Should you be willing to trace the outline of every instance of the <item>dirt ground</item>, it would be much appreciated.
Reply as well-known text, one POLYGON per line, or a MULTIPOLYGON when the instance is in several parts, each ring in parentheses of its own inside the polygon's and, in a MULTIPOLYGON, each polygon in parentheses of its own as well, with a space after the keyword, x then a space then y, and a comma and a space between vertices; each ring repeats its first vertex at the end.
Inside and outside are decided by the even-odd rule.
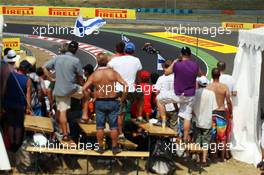
MULTIPOLYGON (((210 165, 210 167, 204 169, 202 173, 202 174, 207 175, 261 175, 261 172, 252 165, 246 164, 232 159, 224 163, 218 163, 210 165)), ((122 175, 127 174, 132 175, 136 174, 136 169, 135 162, 128 161, 128 163, 125 163, 125 167, 123 169, 120 162, 115 162, 113 165, 113 172, 111 173, 118 175, 122 175)), ((100 166, 100 162, 95 164, 89 164, 89 173, 92 174, 111 174, 109 170, 110 169, 104 170, 101 169, 105 169, 105 166, 100 166), (91 167, 94 166, 95 170, 91 167)), ((180 175, 187 175, 188 173, 188 168, 186 164, 186 162, 182 162, 182 160, 176 160, 177 170, 176 168, 175 174, 180 175)), ((86 160, 82 159, 83 160, 78 160, 82 168, 83 166, 85 172, 78 170, 76 170, 72 173, 77 173, 78 171, 81 173, 85 173, 86 167, 86 160)), ((145 170, 145 165, 146 161, 141 159, 140 164, 140 170, 145 170)), ((140 171, 139 175, 146 175, 149 174, 145 171, 140 171)), ((191 175, 198 175, 199 173, 196 168, 196 170, 191 173, 191 175)), ((189 163, 188 166, 190 165, 189 163)))
POLYGON ((51 58, 51 56, 47 53, 36 48, 34 48, 30 46, 24 46, 25 48, 31 51, 34 57, 36 57, 37 61, 36 63, 37 67, 40 67, 41 66, 51 58))
MULTIPOLYGON (((223 163, 219 163, 211 164, 210 167, 204 169, 202 174, 207 175, 259 175, 264 174, 252 165, 231 159, 223 163)), ((135 161, 127 159, 124 163, 124 167, 120 161, 113 162, 113 172, 111 173, 109 169, 109 165, 104 162, 96 162, 97 158, 90 158, 89 161, 89 174, 115 174, 120 175, 127 174, 132 175, 136 174, 136 168, 135 161)), ((73 157, 75 156, 67 157, 67 156, 63 158, 63 166, 59 168, 59 170, 55 173, 72 174, 86 174, 87 165, 86 164, 86 159, 82 157, 73 157)), ((47 53, 39 50, 32 47, 25 47, 30 50, 37 58, 37 65, 40 66, 50 58, 47 53)), ((188 174, 188 169, 187 167, 191 165, 190 162, 186 164, 187 163, 180 159, 176 161, 177 168, 175 174, 180 175, 184 175, 188 174)), ((149 174, 145 171, 145 166, 146 160, 140 160, 140 175, 149 174)), ((199 171, 194 171, 190 174, 194 175, 199 174, 199 171)))

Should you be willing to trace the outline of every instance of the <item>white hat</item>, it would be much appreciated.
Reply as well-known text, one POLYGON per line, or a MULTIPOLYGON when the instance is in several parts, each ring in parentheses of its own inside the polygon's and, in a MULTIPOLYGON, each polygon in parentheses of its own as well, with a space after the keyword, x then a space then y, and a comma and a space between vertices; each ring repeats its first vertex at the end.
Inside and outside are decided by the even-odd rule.
POLYGON ((6 56, 4 56, 4 61, 8 63, 14 63, 18 61, 19 61, 20 57, 20 56, 15 53, 17 52, 13 50, 9 50, 6 56))
POLYGON ((202 77, 198 77, 197 80, 197 81, 199 85, 204 87, 208 85, 209 84, 209 80, 205 77, 207 76, 200 76, 202 77))

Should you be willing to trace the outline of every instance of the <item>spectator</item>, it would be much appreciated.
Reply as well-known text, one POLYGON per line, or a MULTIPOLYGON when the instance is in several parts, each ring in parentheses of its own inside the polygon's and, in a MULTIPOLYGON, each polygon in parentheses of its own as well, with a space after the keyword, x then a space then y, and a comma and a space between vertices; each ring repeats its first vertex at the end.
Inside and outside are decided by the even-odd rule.
MULTIPOLYGON (((186 142, 190 141, 189 134, 189 133, 191 126, 192 110, 195 93, 196 85, 196 78, 198 74, 199 70, 199 67, 197 63, 193 60, 191 56, 191 52, 190 48, 184 46, 181 50, 182 58, 174 61, 172 65, 166 69, 165 70, 165 75, 169 75, 173 73, 174 73, 174 93, 166 93, 167 95, 162 96, 158 96, 157 98, 160 103, 160 104, 164 105, 168 103, 179 103, 180 105, 179 112, 178 116, 182 119, 184 120, 183 128, 184 132, 183 137, 183 141, 186 142)), ((166 116, 164 108, 160 108, 160 114, 162 118, 166 118, 166 116)))
POLYGON ((212 124, 212 111, 217 108, 216 101, 216 100, 214 92, 207 89, 206 90, 206 86, 209 84, 209 80, 204 76, 202 76, 197 79, 199 87, 196 91, 196 95, 195 98, 193 111, 194 115, 194 120, 196 124, 196 128, 194 134, 195 143, 197 144, 204 149, 201 156, 199 156, 197 161, 202 163, 204 166, 208 166, 207 160, 208 150, 211 138, 211 134, 210 131, 212 124))
POLYGON ((217 68, 220 70, 221 74, 219 79, 220 83, 222 83, 227 85, 229 89, 229 91, 231 94, 231 96, 236 96, 237 94, 237 92, 234 87, 234 80, 232 76, 225 73, 226 69, 226 63, 223 61, 219 61, 217 64, 217 68))
MULTIPOLYGON (((55 82, 55 81, 50 75, 48 70, 55 69, 56 81, 54 89, 53 93, 55 97, 57 104, 58 115, 58 119, 63 135, 62 141, 69 141, 70 139, 68 135, 69 131, 67 125, 67 110, 70 109, 71 101, 71 95, 76 92, 80 92, 82 88, 81 87, 83 80, 83 72, 81 64, 79 59, 75 55, 78 49, 78 43, 75 41, 71 41, 68 46, 68 50, 64 55, 60 55, 49 61, 42 67, 44 71, 46 76, 48 76, 51 81, 55 82), (79 84, 74 83, 78 82, 79 84)), ((88 116, 84 113, 83 119, 87 120, 88 116)))
POLYGON ((125 47, 125 43, 123 41, 119 41, 121 42, 116 43, 115 50, 115 54, 108 58, 110 62, 113 58, 118 58, 125 55, 125 49, 124 51, 125 47))
MULTIPOLYGON (((15 152, 20 146, 22 142, 23 136, 24 119, 25 109, 27 114, 31 114, 30 106, 29 106, 31 99, 31 94, 30 96, 31 88, 31 81, 26 75, 31 64, 25 60, 20 63, 19 69, 16 73, 13 69, 8 78, 6 86, 6 90, 3 101, 3 105, 5 112, 5 117, 7 121, 9 137, 10 137, 10 142, 12 151, 15 152)), ((10 50, 7 56, 6 61, 12 66, 14 66, 16 60, 16 56, 10 57, 10 52, 13 52, 13 50, 10 50)))
POLYGON ((151 73, 150 78, 151 84, 155 85, 157 81, 160 76, 160 75, 154 72, 155 73, 151 73))
MULTIPOLYGON (((119 53, 119 57, 114 57, 108 62, 108 66, 112 68, 120 74, 122 78, 126 81, 129 87, 129 89, 127 99, 128 100, 132 103, 135 93, 135 88, 136 78, 138 73, 142 68, 142 66, 140 60, 136 57, 132 55, 135 53, 135 46, 133 43, 129 42, 130 43, 126 43, 125 48, 126 53, 130 53, 126 55, 119 53)), ((119 139, 125 139, 122 129, 126 108, 124 104, 120 109, 120 115, 118 119, 119 127, 119 139)), ((123 88, 118 82, 116 85, 116 91, 120 92, 121 93, 123 92, 123 88)), ((123 44, 120 42, 121 43, 116 46, 121 46, 116 48, 118 48, 118 52, 121 52, 123 44)))
POLYGON ((85 92, 90 86, 95 85, 95 92, 94 92, 96 100, 95 102, 96 122, 97 134, 96 134, 99 145, 99 149, 96 151, 101 154, 104 152, 103 143, 104 132, 105 124, 106 119, 109 123, 111 131, 112 147, 112 151, 114 155, 122 151, 119 149, 117 144, 118 134, 118 118, 120 105, 117 94, 114 88, 115 82, 119 82, 125 89, 122 94, 121 103, 125 100, 126 94, 128 88, 126 83, 117 72, 107 66, 108 58, 109 57, 102 53, 97 55, 97 59, 99 67, 88 79, 83 88, 85 92), (111 87, 110 89, 109 91, 109 87, 111 87))
POLYGON ((26 59, 30 64, 30 66, 29 73, 27 74, 30 79, 32 83, 31 84, 31 107, 35 116, 43 116, 42 109, 42 98, 44 95, 45 87, 44 80, 39 77, 36 72, 36 62, 34 57, 31 57, 27 56, 26 59))
POLYGON ((68 48, 69 44, 67 43, 65 43, 60 46, 62 47, 60 47, 58 52, 60 53, 58 54, 65 54, 68 50, 68 48))
POLYGON ((87 64, 87 65, 83 67, 84 75, 84 79, 87 80, 90 75, 94 72, 94 68, 91 64, 87 64))
MULTIPOLYGON (((0 103, 3 99, 3 95, 4 97, 5 91, 6 83, 10 73, 10 69, 8 63, 6 61, 6 57, 8 53, 9 50, 11 50, 11 48, 5 48, 3 54, 4 52, 4 59, 1 59, 0 62, 1 60, 0 69, 0 96, 1 98, 0 103)), ((2 107, 2 105, 0 105, 1 109, 2 107)))
POLYGON ((11 50, 13 49, 9 48, 5 48, 3 52, 3 59, 5 60, 10 49, 11 50))
POLYGON ((213 138, 212 140, 218 144, 221 144, 221 148, 224 147, 222 148, 224 149, 220 150, 221 154, 221 161, 223 162, 225 158, 226 154, 226 145, 227 139, 226 135, 227 121, 225 107, 225 103, 227 104, 228 110, 232 116, 232 103, 230 97, 230 93, 228 87, 224 84, 220 83, 219 79, 221 74, 220 70, 217 68, 213 68, 212 73, 213 83, 209 84, 207 88, 215 93, 217 105, 217 107, 213 112, 212 126, 213 134, 213 138))
POLYGON ((258 168, 262 171, 264 171, 264 123, 262 123, 262 128, 261 139, 261 143, 260 147, 261 145, 261 150, 262 154, 261 161, 258 163, 257 168, 258 168))
MULTIPOLYGON (((234 97, 237 96, 237 92, 234 87, 234 80, 232 76, 225 73, 226 69, 226 63, 223 61, 219 61, 217 64, 217 68, 220 70, 221 74, 219 79, 220 83, 222 83, 228 86, 231 97, 231 101, 233 96, 234 97)), ((227 142, 229 142, 231 136, 232 120, 232 116, 230 116, 230 111, 229 113, 228 109, 226 105, 226 111, 227 117, 226 115, 227 121, 227 129, 226 133, 227 137, 227 142)), ((226 158, 229 159, 231 158, 231 154, 230 150, 227 150, 226 153, 226 158)))
POLYGON ((45 81, 47 81, 46 78, 44 71, 42 67, 38 67, 36 70, 36 74, 39 78, 40 86, 39 88, 41 88, 41 95, 40 97, 42 105, 42 109, 41 110, 42 116, 50 116, 49 114, 50 110, 52 107, 49 100, 48 95, 48 87, 46 85, 45 81))
MULTIPOLYGON (((158 98, 162 98, 161 96, 165 95, 166 97, 166 93, 174 93, 174 75, 172 74, 166 76, 164 73, 161 77, 159 77, 157 81, 155 86, 157 90, 158 90, 157 95, 161 97, 158 98)), ((166 115, 170 120, 170 125, 173 129, 174 128, 176 127, 177 117, 174 115, 176 115, 176 111, 175 106, 173 103, 169 103, 164 105, 165 109, 161 109, 159 110, 164 110, 166 111, 166 115)), ((174 62, 171 60, 166 60, 164 64, 162 65, 164 70, 168 68, 174 62)), ((158 101, 157 104, 158 108, 163 108, 163 107, 158 101)), ((163 123, 165 122, 166 118, 162 118, 163 123)), ((177 107, 177 104, 176 105, 177 107)))
POLYGON ((139 75, 140 79, 140 84, 138 85, 136 90, 139 92, 143 91, 143 96, 136 99, 132 105, 132 108, 134 108, 134 110, 132 110, 134 114, 132 114, 138 118, 138 119, 142 120, 143 118, 144 117, 148 122, 152 113, 152 109, 151 102, 153 94, 155 91, 154 86, 149 83, 150 81, 150 73, 147 71, 140 71, 139 75))

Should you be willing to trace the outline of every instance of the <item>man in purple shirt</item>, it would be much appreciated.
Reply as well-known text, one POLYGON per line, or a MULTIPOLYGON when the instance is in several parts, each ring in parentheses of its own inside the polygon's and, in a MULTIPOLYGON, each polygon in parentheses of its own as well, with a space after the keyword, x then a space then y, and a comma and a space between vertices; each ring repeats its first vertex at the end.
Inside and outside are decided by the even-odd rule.
POLYGON ((182 58, 175 60, 173 64, 165 70, 165 75, 174 74, 174 93, 170 91, 169 93, 160 94, 157 96, 159 111, 162 118, 166 118, 166 115, 164 105, 170 103, 179 103, 179 111, 178 116, 184 120, 183 128, 184 130, 183 137, 183 141, 189 141, 189 132, 191 124, 192 112, 193 103, 195 94, 196 84, 196 79, 198 75, 199 69, 198 65, 191 57, 191 51, 189 47, 183 47, 181 50, 182 58))

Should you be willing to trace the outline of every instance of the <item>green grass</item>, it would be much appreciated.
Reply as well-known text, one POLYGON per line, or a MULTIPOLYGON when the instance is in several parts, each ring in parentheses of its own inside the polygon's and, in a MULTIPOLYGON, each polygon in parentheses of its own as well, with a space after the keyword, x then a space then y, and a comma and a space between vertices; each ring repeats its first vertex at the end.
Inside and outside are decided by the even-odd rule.
POLYGON ((168 8, 189 9, 225 9, 234 10, 241 9, 248 10, 246 9, 257 10, 264 10, 264 1, 262 0, 204 0, 1 0, 0 4, 21 4, 44 5, 58 5, 77 6, 84 7, 82 6, 101 7, 103 6, 106 7, 133 8, 168 8))

